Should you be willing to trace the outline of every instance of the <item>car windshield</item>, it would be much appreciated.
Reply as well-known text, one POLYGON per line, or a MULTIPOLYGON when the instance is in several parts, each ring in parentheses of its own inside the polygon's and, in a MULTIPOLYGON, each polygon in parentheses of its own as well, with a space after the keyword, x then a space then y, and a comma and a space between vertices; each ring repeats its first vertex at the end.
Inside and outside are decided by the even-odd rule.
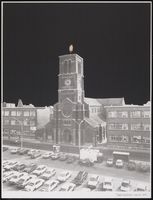
POLYGON ((66 189, 65 188, 61 188, 60 191, 66 191, 66 189))
POLYGON ((22 182, 26 179, 21 179, 18 181, 22 182))
POLYGON ((105 185, 111 185, 111 182, 107 182, 109 181, 105 182, 105 185))
POLYGON ((145 191, 145 189, 140 187, 139 188, 138 186, 137 191, 145 191))
POLYGON ((41 170, 45 167, 38 167, 37 170, 41 170))
POLYGON ((45 182, 44 187, 49 187, 49 185, 50 184, 46 183, 45 182))
POLYGON ((55 181, 54 183, 53 181, 50 186, 52 186, 56 185, 55 181))
POLYGON ((91 176, 90 181, 96 181, 98 179, 96 177, 92 177, 91 176))
POLYGON ((44 173, 48 174, 51 174, 51 171, 47 171, 44 173))
POLYGON ((122 186, 125 187, 129 187, 129 183, 125 182, 122 182, 122 186))
POLYGON ((61 177, 65 177, 67 175, 65 173, 61 173, 60 175, 61 177))
POLYGON ((31 182, 32 183, 27 184, 30 186, 33 186, 35 184, 31 182))

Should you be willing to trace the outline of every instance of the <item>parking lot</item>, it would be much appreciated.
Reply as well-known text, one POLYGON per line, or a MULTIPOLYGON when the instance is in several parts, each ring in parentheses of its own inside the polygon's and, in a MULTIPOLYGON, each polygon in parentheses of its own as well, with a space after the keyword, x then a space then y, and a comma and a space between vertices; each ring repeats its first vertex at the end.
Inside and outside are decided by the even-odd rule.
MULTIPOLYGON (((26 153, 25 155, 13 154, 10 153, 10 149, 7 149, 9 150, 3 152, 3 160, 13 160, 21 162, 26 164, 27 165, 31 163, 35 163, 38 165, 44 165, 48 167, 46 168, 55 168, 56 172, 55 176, 54 176, 50 179, 56 180, 61 171, 66 170, 70 171, 71 175, 71 177, 65 182, 71 182, 75 177, 78 173, 80 171, 84 171, 88 172, 88 176, 86 180, 79 186, 75 188, 75 191, 79 191, 82 188, 87 188, 89 179, 93 174, 97 174, 99 177, 99 182, 94 191, 99 191, 98 189, 101 183, 103 182, 104 178, 109 177, 112 179, 112 187, 113 185, 112 191, 118 191, 119 188, 123 179, 129 179, 131 182, 131 192, 132 190, 133 192, 136 187, 137 183, 141 183, 149 188, 150 188, 150 173, 142 173, 135 171, 128 171, 126 168, 118 169, 114 167, 107 167, 105 161, 101 163, 97 163, 93 166, 91 167, 81 166, 78 164, 78 160, 77 160, 73 163, 68 163, 64 161, 56 160, 52 160, 51 158, 45 159, 41 157, 43 156, 37 157, 39 158, 31 159, 26 153)), ((3 192, 12 191, 17 191, 19 190, 15 185, 11 185, 6 182, 7 183, 3 183, 3 192)), ((65 183, 61 183, 53 190, 55 191, 59 191, 60 189, 65 183)), ((42 155, 46 152, 45 151, 41 151, 41 155, 42 155)), ((38 189, 40 190, 43 185, 38 189)), ((11 149, 14 147, 10 147, 11 149)))

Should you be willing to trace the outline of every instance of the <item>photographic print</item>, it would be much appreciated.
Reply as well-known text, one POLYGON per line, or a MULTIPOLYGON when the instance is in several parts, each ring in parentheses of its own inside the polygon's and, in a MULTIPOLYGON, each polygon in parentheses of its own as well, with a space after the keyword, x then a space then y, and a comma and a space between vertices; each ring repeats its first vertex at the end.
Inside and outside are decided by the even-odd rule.
POLYGON ((87 2, 67 1, 63 2, 53 1, 30 1, 7 2, 3 1, 1 5, 2 16, 1 25, 2 29, 1 34, 1 81, 2 85, 1 102, 1 142, 2 146, 1 150, 2 160, 1 164, 2 176, 2 198, 9 198, 139 198, 151 198, 151 87, 152 29, 151 25, 152 13, 150 1, 126 2, 109 2, 93 1, 87 2))

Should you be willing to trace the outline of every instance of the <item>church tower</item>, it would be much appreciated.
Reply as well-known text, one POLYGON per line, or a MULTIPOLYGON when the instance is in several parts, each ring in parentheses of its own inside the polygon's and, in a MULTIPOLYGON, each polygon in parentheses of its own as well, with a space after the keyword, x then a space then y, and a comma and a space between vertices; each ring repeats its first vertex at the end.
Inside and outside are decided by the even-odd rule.
POLYGON ((54 140, 55 138, 57 144, 79 145, 78 144, 80 140, 79 138, 80 128, 80 124, 84 119, 85 114, 84 107, 84 86, 83 65, 83 58, 76 54, 72 54, 72 52, 68 53, 70 54, 59 56, 59 65, 58 86, 58 103, 54 105, 54 140))
POLYGON ((84 100, 84 85, 83 66, 83 58, 82 58, 76 54, 69 54, 67 55, 59 56, 59 69, 60 67, 59 74, 59 83, 58 96, 58 100, 61 104, 66 98, 68 98, 73 102, 78 102, 82 103, 84 100))

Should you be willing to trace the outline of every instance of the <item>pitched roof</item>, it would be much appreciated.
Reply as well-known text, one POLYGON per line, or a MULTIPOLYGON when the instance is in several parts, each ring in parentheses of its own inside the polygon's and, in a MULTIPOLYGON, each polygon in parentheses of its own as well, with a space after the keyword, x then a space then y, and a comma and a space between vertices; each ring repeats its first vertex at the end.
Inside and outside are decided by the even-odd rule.
POLYGON ((85 118, 85 121, 91 125, 92 127, 96 127, 100 125, 99 124, 105 125, 104 124, 107 122, 104 122, 101 118, 96 115, 94 116, 89 117, 91 118, 85 118))
POLYGON ((109 98, 97 99, 98 102, 104 106, 112 106, 110 105, 115 106, 120 106, 125 105, 125 102, 123 97, 121 98, 109 98))
POLYGON ((101 104, 96 100, 98 99, 90 98, 84 98, 84 100, 87 104, 91 105, 95 105, 100 106, 101 104))
POLYGON ((120 106, 125 105, 124 98, 105 98, 101 99, 93 98, 84 98, 84 100, 87 104, 92 105, 98 105, 109 106, 113 105, 111 106, 120 106))

